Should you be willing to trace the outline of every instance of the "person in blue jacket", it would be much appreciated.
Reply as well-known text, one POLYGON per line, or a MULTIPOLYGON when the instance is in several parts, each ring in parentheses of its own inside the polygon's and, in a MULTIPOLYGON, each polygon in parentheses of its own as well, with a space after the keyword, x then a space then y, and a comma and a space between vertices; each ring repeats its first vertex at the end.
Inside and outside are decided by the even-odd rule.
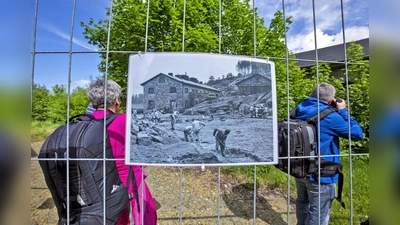
MULTIPOLYGON (((336 111, 331 113, 320 121, 318 126, 320 130, 319 137, 320 137, 319 150, 323 156, 321 159, 340 163, 340 152, 339 137, 354 140, 361 140, 363 137, 363 131, 359 124, 351 117, 346 109, 346 103, 342 98, 340 102, 335 100, 336 89, 331 85, 326 83, 321 83, 315 87, 309 97, 305 99, 297 108, 296 113, 296 118, 304 120, 313 116, 331 106, 332 101, 336 101, 336 111)), ((297 225, 328 225, 330 209, 336 193, 336 182, 338 182, 338 174, 328 177, 320 177, 320 186, 313 176, 309 176, 305 178, 296 178, 296 185, 298 197, 296 201, 296 209, 297 225)))

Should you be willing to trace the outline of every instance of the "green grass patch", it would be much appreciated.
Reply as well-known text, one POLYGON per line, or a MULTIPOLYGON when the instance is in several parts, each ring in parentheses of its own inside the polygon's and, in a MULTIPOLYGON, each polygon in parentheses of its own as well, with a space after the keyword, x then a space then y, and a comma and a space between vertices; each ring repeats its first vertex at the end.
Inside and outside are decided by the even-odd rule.
POLYGON ((337 225, 350 224, 350 213, 352 210, 353 224, 359 224, 367 219, 369 215, 369 158, 365 156, 354 156, 352 163, 352 175, 350 179, 350 163, 348 157, 342 157, 341 161, 343 165, 344 183, 342 195, 342 199, 346 205, 346 209, 343 209, 337 201, 333 203, 330 215, 331 217, 330 224, 337 225), (352 178, 352 189, 350 189, 351 180, 352 178), (352 204, 350 204, 350 199, 352 199, 352 204))
MULTIPOLYGON (((335 200, 332 206, 330 216, 330 225, 337 225, 350 224, 350 213, 352 209, 353 223, 358 224, 368 218, 369 210, 369 156, 357 156, 353 157, 352 166, 352 189, 350 189, 350 163, 348 157, 342 157, 344 180, 344 184, 342 194, 342 199, 346 205, 346 209, 343 209, 339 203, 335 200), (350 203, 350 198, 352 198, 352 206, 350 203)), ((269 189, 286 192, 288 191, 288 183, 290 186, 290 196, 295 199, 297 198, 295 182, 295 178, 290 176, 290 181, 288 182, 288 175, 279 170, 272 165, 264 165, 262 166, 257 166, 256 173, 257 188, 261 186, 265 186, 269 189)), ((254 166, 232 166, 228 167, 221 167, 221 173, 230 174, 244 181, 246 186, 250 189, 254 189, 254 166)))
MULTIPOLYGON (((256 167, 256 172, 257 176, 256 179, 257 183, 257 187, 262 186, 266 186, 270 189, 275 190, 287 192, 288 188, 288 178, 287 174, 279 170, 272 165, 262 165, 256 167)), ((236 177, 240 176, 246 183, 250 183, 249 186, 251 186, 250 184, 254 183, 254 166, 231 166, 229 167, 222 167, 222 172, 226 174, 230 174, 236 176, 236 177)), ((290 177, 290 185, 291 193, 295 188, 295 179, 292 177, 290 177)))
POLYGON ((62 125, 62 123, 55 123, 48 121, 32 121, 31 126, 31 142, 37 142, 45 140, 58 126, 62 125))

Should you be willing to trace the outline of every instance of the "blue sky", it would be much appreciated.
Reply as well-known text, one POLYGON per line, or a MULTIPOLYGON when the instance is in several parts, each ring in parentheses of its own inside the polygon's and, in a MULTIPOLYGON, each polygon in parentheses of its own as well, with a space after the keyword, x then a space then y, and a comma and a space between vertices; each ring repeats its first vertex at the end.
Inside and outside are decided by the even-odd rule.
MULTIPOLYGON (((70 33, 72 17, 73 0, 40 0, 37 17, 36 52, 69 51, 70 33)), ((314 30, 312 4, 312 0, 285 0, 285 7, 286 17, 292 16, 293 21, 287 34, 288 48, 294 52, 300 52, 314 49, 314 30)), ((343 43, 343 37, 340 0, 331 1, 315 1, 317 43, 318 49, 333 45, 343 43)), ((69 58, 68 54, 37 54, 35 60, 34 82, 42 84, 49 88, 57 84, 67 85, 69 58)), ((89 45, 83 35, 83 28, 79 25, 81 21, 88 22, 90 17, 96 21, 100 19, 105 19, 105 8, 110 6, 109 0, 77 0, 73 34, 73 51, 96 51, 95 46, 89 45)), ((368 1, 358 0, 344 0, 344 18, 346 42, 369 37, 369 8, 368 1)), ((71 60, 71 88, 88 85, 90 77, 101 75, 96 68, 100 60, 98 54, 94 53, 73 54, 71 60)), ((282 0, 255 0, 255 5, 258 9, 259 15, 265 19, 267 27, 276 10, 282 10, 282 0)), ((31 0, 31 19, 34 15, 35 1, 31 0)))

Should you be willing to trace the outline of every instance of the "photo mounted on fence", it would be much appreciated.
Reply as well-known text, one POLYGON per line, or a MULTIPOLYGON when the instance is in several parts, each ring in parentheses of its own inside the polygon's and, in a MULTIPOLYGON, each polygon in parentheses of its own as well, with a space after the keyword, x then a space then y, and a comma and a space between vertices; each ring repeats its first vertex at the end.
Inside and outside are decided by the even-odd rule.
POLYGON ((126 145, 126 163, 138 165, 186 166, 209 165, 243 165, 276 164, 277 160, 277 123, 275 79, 275 63, 266 60, 248 57, 202 53, 148 53, 130 54, 128 75, 126 145))

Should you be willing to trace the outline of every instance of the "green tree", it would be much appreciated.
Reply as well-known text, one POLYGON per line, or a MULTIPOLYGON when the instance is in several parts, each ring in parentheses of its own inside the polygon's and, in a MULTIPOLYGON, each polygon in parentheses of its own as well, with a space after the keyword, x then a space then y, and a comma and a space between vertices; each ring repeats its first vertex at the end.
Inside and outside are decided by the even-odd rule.
MULTIPOLYGON (((147 40, 147 51, 153 51, 160 52, 164 51, 173 52, 179 51, 192 52, 208 52, 219 53, 219 2, 210 0, 186 1, 185 27, 183 27, 184 0, 155 0, 150 2, 149 21, 147 40), (184 45, 182 48, 183 30, 184 29, 184 45)), ((146 24, 147 2, 134 0, 114 0, 113 13, 109 42, 110 50, 121 51, 144 51, 146 47, 146 24)), ((253 32, 253 11, 248 0, 225 0, 222 6, 222 29, 221 53, 229 53, 241 55, 253 55, 253 32)), ((88 23, 80 22, 84 29, 84 34, 89 43, 95 45, 101 50, 105 50, 107 43, 109 20, 100 20, 96 22, 91 18, 88 23)), ((128 69, 128 54, 118 53, 109 53, 108 77, 121 85, 125 91, 126 86, 128 69)), ((256 15, 257 39, 257 48, 265 42, 268 29, 264 26, 264 20, 256 15)), ((99 71, 106 72, 106 56, 104 52, 101 56, 102 61, 99 65, 99 71)), ((259 55, 264 55, 269 47, 264 47, 259 55)))
MULTIPOLYGON (((146 48, 146 23, 147 1, 127 0, 114 0, 113 16, 109 46, 110 50, 123 51, 153 51, 160 52, 164 51, 173 52, 179 51, 192 52, 210 52, 217 53, 254 56, 254 49, 257 56, 266 56, 280 58, 285 58, 287 53, 284 41, 285 33, 289 30, 289 26, 292 22, 290 17, 284 19, 281 10, 275 13, 269 27, 266 27, 264 19, 258 16, 257 9, 253 10, 250 4, 250 0, 222 0, 221 15, 221 34, 219 34, 220 27, 219 20, 219 2, 211 0, 186 1, 186 8, 185 21, 183 21, 184 13, 184 0, 158 0, 150 1, 149 19, 147 41, 146 48), (221 35, 221 49, 219 52, 219 35, 221 35), (254 32, 256 36, 256 43, 254 43, 254 32)), ((309 94, 304 86, 310 85, 304 78, 304 73, 293 60, 289 60, 288 66, 286 60, 275 60, 278 106, 278 117, 282 119, 287 116, 287 107, 292 107, 302 98, 309 94), (289 100, 287 92, 288 88, 290 92, 289 100), (287 79, 289 75, 289 84, 287 79)), ((108 77, 120 84, 126 93, 129 54, 117 53, 110 53, 108 59, 108 77)), ((95 21, 91 18, 88 23, 80 22, 84 29, 84 34, 89 43, 95 45, 101 50, 105 50, 107 43, 108 20, 95 21)), ((104 52, 101 56, 102 61, 99 65, 99 71, 106 72, 106 56, 104 52)), ((249 71, 242 69, 237 71, 245 77, 249 71)), ((294 58, 293 54, 289 52, 289 58, 294 58)))
POLYGON ((52 87, 52 92, 49 97, 49 107, 48 105, 49 118, 52 122, 56 123, 64 121, 68 120, 67 119, 67 105, 68 97, 65 86, 56 84, 56 85, 52 87))
POLYGON ((48 113, 49 107, 48 109, 49 103, 49 91, 46 87, 46 86, 34 83, 32 89, 32 119, 35 120, 39 121, 43 121, 47 120, 49 116, 48 113))
MULTIPOLYGON (((330 65, 327 63, 319 63, 318 66, 318 83, 328 83, 334 86, 336 90, 336 97, 346 99, 346 91, 343 85, 343 83, 342 79, 332 76, 332 71, 330 65)), ((313 83, 311 87, 310 92, 310 94, 312 89, 316 84, 317 78, 316 73, 317 75, 317 66, 315 65, 313 66, 312 66, 309 73, 311 77, 311 80, 313 83)))
MULTIPOLYGON (((349 64, 347 68, 349 80, 348 89, 346 86, 345 74, 341 77, 337 78, 330 75, 332 72, 328 63, 318 63, 318 79, 319 83, 325 82, 333 85, 336 89, 336 97, 340 98, 347 99, 347 89, 349 92, 349 97, 350 99, 345 102, 350 106, 350 113, 359 123, 364 130, 365 137, 362 141, 352 142, 352 148, 357 152, 364 151, 368 151, 369 137, 369 67, 368 60, 363 60, 364 53, 361 45, 353 43, 346 49, 349 64)), ((316 82, 316 67, 315 65, 311 67, 309 74, 314 84, 311 86, 314 86, 316 82)), ((348 140, 342 140, 343 149, 348 148, 348 140)), ((345 67, 342 71, 345 72, 345 67)))
POLYGON ((283 58, 287 58, 290 60, 274 60, 275 64, 276 78, 276 87, 278 120, 282 120, 287 117, 290 110, 298 104, 309 95, 313 84, 309 79, 306 79, 306 73, 297 66, 296 61, 291 59, 295 58, 294 54, 288 50, 286 50, 286 46, 284 42, 285 32, 289 32, 289 26, 292 22, 290 17, 284 19, 282 11, 277 11, 274 15, 274 17, 271 21, 268 31, 266 33, 266 38, 258 48, 268 56, 270 57, 283 58))
POLYGON ((87 107, 90 101, 86 95, 86 88, 78 87, 72 91, 72 92, 70 96, 70 116, 74 116, 73 115, 85 113, 87 107))
MULTIPOLYGON (((365 151, 369 149, 369 60, 363 60, 364 54, 362 46, 353 42, 349 46, 346 50, 347 55, 349 64, 347 68, 349 80, 349 88, 348 86, 349 96, 350 100, 348 104, 350 104, 351 115, 359 122, 364 131, 365 137, 362 141, 358 142, 351 142, 356 151, 365 151)), ((342 70, 345 72, 345 69, 342 70)), ((344 83, 344 77, 343 80, 344 83)))

